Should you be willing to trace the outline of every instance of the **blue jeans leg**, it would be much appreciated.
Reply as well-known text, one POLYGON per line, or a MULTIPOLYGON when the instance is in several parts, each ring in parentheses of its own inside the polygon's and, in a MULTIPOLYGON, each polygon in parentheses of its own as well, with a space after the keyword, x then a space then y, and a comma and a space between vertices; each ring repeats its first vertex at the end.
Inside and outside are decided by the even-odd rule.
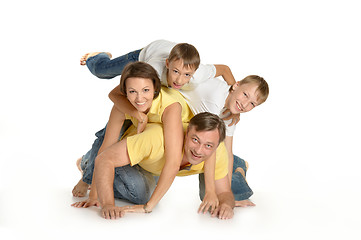
POLYGON ((156 186, 156 182, 152 174, 143 169, 137 165, 133 166, 127 165, 126 166, 115 168, 114 185, 114 197, 125 200, 135 204, 144 204, 148 202, 156 186))
POLYGON ((252 190, 249 186, 245 179, 240 172, 238 172, 234 171, 238 168, 242 168, 244 171, 246 176, 246 170, 247 172, 245 161, 237 156, 235 154, 234 156, 233 168, 232 181, 231 188, 234 195, 236 201, 239 201, 247 199, 253 195, 253 191, 252 190))
MULTIPOLYGON (((253 192, 249 186, 245 179, 241 174, 240 172, 235 172, 235 168, 241 167, 245 169, 245 164, 244 160, 235 155, 234 156, 233 171, 232 175, 232 179, 231 188, 234 195, 236 201, 239 201, 247 199, 254 194, 253 193, 253 192)), ((199 196, 202 201, 205 195, 205 185, 204 174, 202 173, 203 174, 199 174, 199 196)))
POLYGON ((141 50, 137 50, 132 52, 131 52, 122 56, 112 59, 108 58, 110 57, 105 53, 101 53, 87 59, 86 64, 90 72, 97 77, 103 79, 110 79, 120 75, 127 64, 131 62, 135 62, 139 60, 139 54, 141 50))
MULTIPOLYGON (((106 128, 106 127, 96 133, 95 136, 97 137, 94 142, 91 149, 82 157, 81 166, 81 167, 83 171, 83 175, 82 179, 85 183, 90 184, 92 183, 92 180, 94 168, 95 158, 97 157, 99 149, 101 146, 103 142, 105 134, 106 128)), ((119 139, 129 127, 132 124, 130 120, 125 120, 123 126, 119 135, 119 139)))

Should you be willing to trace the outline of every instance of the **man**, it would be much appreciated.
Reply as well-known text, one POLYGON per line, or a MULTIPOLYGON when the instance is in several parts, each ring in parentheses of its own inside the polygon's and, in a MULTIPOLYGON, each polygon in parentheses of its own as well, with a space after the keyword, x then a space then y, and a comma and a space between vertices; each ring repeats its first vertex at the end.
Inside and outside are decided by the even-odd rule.
MULTIPOLYGON (((94 178, 97 187, 99 203, 94 202, 95 205, 101 204, 103 217, 107 219, 116 219, 122 216, 127 212, 136 212, 149 213, 160 200, 152 195, 147 203, 143 205, 139 205, 120 207, 115 206, 114 197, 117 193, 114 182, 114 173, 116 168, 131 165, 138 165, 143 169, 155 175, 160 175, 165 164, 163 136, 161 124, 148 124, 145 130, 140 134, 136 134, 137 130, 134 126, 130 127, 121 141, 104 151, 96 158, 94 178)), ((228 177, 228 154, 223 142, 225 135, 225 124, 217 115, 206 112, 197 115, 193 117, 188 126, 184 126, 186 130, 184 141, 183 156, 177 176, 183 176, 202 173, 204 169, 204 162, 216 153, 215 184, 215 188, 219 203, 217 209, 211 209, 212 216, 216 216, 221 219, 228 219, 233 217, 233 210, 235 203, 228 177)), ((140 189, 147 189, 151 188, 152 182, 148 181, 149 187, 140 186, 140 189)), ((208 209, 206 205, 204 209, 208 209)))

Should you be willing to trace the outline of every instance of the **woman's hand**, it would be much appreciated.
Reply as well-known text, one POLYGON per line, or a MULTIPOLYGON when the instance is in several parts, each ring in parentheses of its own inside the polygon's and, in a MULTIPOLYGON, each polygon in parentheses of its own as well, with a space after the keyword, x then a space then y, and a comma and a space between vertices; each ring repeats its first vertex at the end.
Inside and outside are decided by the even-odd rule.
POLYGON ((93 206, 99 207, 100 205, 99 201, 95 199, 92 199, 88 198, 87 200, 74 203, 70 206, 73 206, 79 208, 87 208, 93 206))
POLYGON ((147 209, 146 205, 134 205, 132 206, 126 206, 122 207, 122 208, 124 212, 137 213, 149 213, 152 211, 148 209, 147 209))
POLYGON ((198 210, 198 214, 199 213, 203 212, 204 215, 210 208, 210 213, 213 214, 215 209, 218 207, 219 203, 218 197, 217 196, 215 192, 210 192, 212 193, 206 193, 204 198, 198 210))
POLYGON ((145 128, 147 124, 148 118, 146 114, 139 112, 138 113, 138 118, 137 116, 138 123, 137 132, 138 134, 144 131, 145 128))

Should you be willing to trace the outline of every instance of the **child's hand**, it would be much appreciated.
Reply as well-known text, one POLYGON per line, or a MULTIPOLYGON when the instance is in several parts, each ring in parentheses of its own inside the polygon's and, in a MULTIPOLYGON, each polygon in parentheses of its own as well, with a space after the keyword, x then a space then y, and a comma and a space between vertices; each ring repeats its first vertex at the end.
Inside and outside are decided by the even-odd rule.
POLYGON ((210 213, 213 214, 214 210, 218 207, 219 203, 218 197, 217 196, 215 192, 208 192, 210 193, 206 193, 204 198, 198 210, 198 214, 199 213, 203 212, 204 215, 210 208, 210 213))
POLYGON ((145 128, 147 124, 148 119, 146 114, 139 112, 138 111, 139 115, 138 113, 138 119, 137 117, 138 123, 137 132, 138 134, 144 131, 145 128))
MULTIPOLYGON (((240 119, 240 115, 239 113, 237 114, 232 114, 226 117, 222 118, 223 120, 227 120, 232 119, 232 122, 227 126, 231 126, 238 123, 240 119)), ((225 114, 226 114, 230 112, 230 111, 231 110, 227 109, 222 113, 225 114)))

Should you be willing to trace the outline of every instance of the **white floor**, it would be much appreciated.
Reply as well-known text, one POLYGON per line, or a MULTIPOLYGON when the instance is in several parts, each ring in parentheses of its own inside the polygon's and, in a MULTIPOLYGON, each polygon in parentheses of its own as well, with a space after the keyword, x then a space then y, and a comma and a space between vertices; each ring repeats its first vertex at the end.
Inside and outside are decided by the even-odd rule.
POLYGON ((1 45, 0 130, 0 239, 75 239, 120 238, 124 236, 182 239, 186 238, 205 237, 212 239, 230 238, 259 239, 361 239, 360 227, 361 203, 360 145, 361 127, 359 90, 361 86, 360 68, 361 40, 358 32, 360 19, 356 1, 303 1, 298 3, 286 1, 254 1, 246 3, 237 1, 208 1, 207 11, 199 2, 185 0, 180 4, 162 0, 129 2, 117 7, 118 1, 73 1, 51 2, 39 0, 6 3, 0 16, 4 38, 1 45), (72 197, 71 190, 80 177, 75 164, 76 159, 88 150, 94 138, 94 132, 102 128, 107 120, 111 105, 106 96, 119 80, 98 80, 78 65, 79 57, 89 51, 110 51, 116 56, 141 47, 159 38, 194 44, 199 50, 203 63, 221 63, 229 65, 238 80, 250 74, 263 75, 270 85, 270 96, 265 104, 242 116, 234 140, 234 153, 251 163, 247 178, 254 192, 251 199, 258 206, 250 208, 236 208, 233 220, 224 221, 196 214, 199 203, 197 177, 177 178, 171 189, 152 213, 147 215, 130 214, 116 221, 101 219, 98 208, 78 209, 69 206, 78 199, 72 197), (174 13, 194 13, 193 18, 184 18, 174 13))

